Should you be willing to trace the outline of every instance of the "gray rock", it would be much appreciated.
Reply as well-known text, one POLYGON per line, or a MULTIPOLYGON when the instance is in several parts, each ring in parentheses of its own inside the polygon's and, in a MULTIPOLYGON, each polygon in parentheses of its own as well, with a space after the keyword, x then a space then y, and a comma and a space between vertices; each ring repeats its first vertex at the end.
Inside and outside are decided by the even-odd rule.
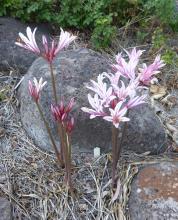
POLYGON ((11 205, 10 203, 6 198, 0 197, 0 220, 11 220, 12 218, 11 205))
MULTIPOLYGON (((36 58, 36 55, 20 47, 15 45, 15 43, 18 38, 18 33, 21 32, 25 34, 26 34, 26 27, 29 25, 32 29, 36 26, 32 24, 25 24, 15 19, 6 17, 0 17, 0 52, 1 50, 0 57, 0 70, 7 70, 11 68, 11 67, 14 68, 18 69, 21 73, 26 73, 26 72, 32 63, 36 58)), ((38 39, 42 40, 41 39, 42 34, 46 34, 49 35, 48 33, 51 31, 49 27, 44 25, 40 25, 36 35, 38 39)))
POLYGON ((129 209, 131 220, 178 220, 178 162, 160 162, 162 163, 142 167, 132 184, 130 197, 129 202, 129 209))
MULTIPOLYGON (((88 91, 85 87, 86 83, 88 83, 91 78, 95 80, 98 74, 110 69, 110 66, 107 60, 99 54, 91 50, 85 49, 76 50, 61 52, 54 62, 57 88, 59 95, 62 89, 62 93, 67 101, 72 96, 76 97, 76 106, 74 112, 76 120, 76 126, 73 135, 73 148, 75 151, 78 147, 83 151, 91 151, 95 147, 101 147, 102 151, 107 152, 110 150, 111 142, 111 124, 99 118, 90 120, 88 114, 83 113, 80 109, 83 106, 88 106, 87 95, 88 91)), ((41 76, 48 81, 48 85, 45 88, 42 94, 41 101, 46 117, 50 118, 50 125, 57 141, 58 139, 55 131, 56 131, 50 112, 50 105, 52 101, 52 92, 49 69, 47 64, 43 59, 39 58, 33 64, 26 75, 19 92, 20 96, 21 106, 20 112, 23 125, 30 137, 32 137, 37 145, 44 149, 49 150, 50 148, 50 142, 47 134, 34 103, 32 102, 27 90, 28 80, 34 77, 40 78, 41 76)), ((151 151, 151 153, 155 153, 162 152, 165 148, 165 132, 159 120, 149 106, 145 105, 130 112, 131 118, 131 122, 129 122, 127 137, 124 142, 125 149, 133 150, 138 153, 142 153, 146 151, 151 151)))

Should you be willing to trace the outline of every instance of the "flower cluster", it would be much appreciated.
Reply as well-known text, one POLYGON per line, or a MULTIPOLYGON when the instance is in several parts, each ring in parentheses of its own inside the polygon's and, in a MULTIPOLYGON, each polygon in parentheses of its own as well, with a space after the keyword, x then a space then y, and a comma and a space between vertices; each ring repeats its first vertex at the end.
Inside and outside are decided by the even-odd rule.
POLYGON ((51 111, 54 119, 59 122, 62 123, 63 127, 65 128, 66 132, 70 134, 72 132, 74 125, 74 118, 69 115, 74 105, 74 98, 71 98, 71 99, 68 104, 68 105, 65 106, 64 103, 63 99, 58 106, 53 104, 51 106, 51 111))
POLYGON ((42 38, 43 50, 41 51, 38 46, 36 42, 35 35, 37 29, 36 27, 32 33, 32 31, 30 27, 27 27, 26 31, 27 37, 24 34, 20 33, 19 32, 20 42, 16 42, 16 46, 17 45, 33 52, 36 54, 41 56, 49 62, 52 62, 55 56, 63 49, 67 47, 68 47, 69 44, 76 39, 76 36, 70 34, 69 32, 63 31, 62 27, 61 30, 60 36, 58 42, 55 42, 55 40, 52 40, 51 45, 50 47, 46 37, 46 36, 43 35, 42 38))
POLYGON ((129 59, 127 62, 120 53, 116 57, 116 64, 113 64, 112 66, 114 73, 103 73, 99 75, 96 82, 91 79, 91 85, 86 87, 95 93, 94 96, 88 93, 88 100, 92 108, 82 107, 83 111, 90 114, 90 119, 97 117, 101 117, 105 120, 112 122, 115 127, 118 128, 121 122, 127 121, 131 120, 126 116, 128 110, 137 106, 141 104, 145 103, 146 95, 141 94, 143 89, 147 86, 153 81, 155 81, 155 75, 159 72, 160 68, 165 65, 158 55, 152 64, 148 66, 144 63, 143 68, 136 69, 143 51, 138 49, 138 52, 135 48, 130 52, 126 51, 129 59))

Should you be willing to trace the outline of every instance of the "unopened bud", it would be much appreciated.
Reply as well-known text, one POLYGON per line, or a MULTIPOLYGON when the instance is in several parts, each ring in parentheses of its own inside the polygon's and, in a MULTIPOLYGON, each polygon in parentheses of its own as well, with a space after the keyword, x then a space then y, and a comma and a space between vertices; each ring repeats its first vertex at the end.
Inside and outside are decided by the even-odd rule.
POLYGON ((68 113, 72 110, 72 108, 74 105, 74 98, 71 98, 70 102, 68 104, 65 109, 65 112, 68 113))
POLYGON ((72 116, 71 118, 68 122, 67 120, 66 129, 67 133, 71 133, 74 127, 74 119, 72 116))

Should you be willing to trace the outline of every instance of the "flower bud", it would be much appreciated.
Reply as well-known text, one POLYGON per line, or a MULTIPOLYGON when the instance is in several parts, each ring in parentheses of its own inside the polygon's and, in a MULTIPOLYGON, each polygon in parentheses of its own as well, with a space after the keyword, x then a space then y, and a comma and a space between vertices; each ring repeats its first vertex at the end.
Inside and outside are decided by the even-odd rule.
POLYGON ((67 121, 66 126, 66 132, 70 134, 72 131, 74 127, 74 118, 72 117, 71 116, 70 120, 67 121))
POLYGON ((68 104, 65 108, 65 112, 68 113, 71 111, 73 106, 74 106, 75 102, 74 103, 74 98, 71 98, 71 99, 68 104))

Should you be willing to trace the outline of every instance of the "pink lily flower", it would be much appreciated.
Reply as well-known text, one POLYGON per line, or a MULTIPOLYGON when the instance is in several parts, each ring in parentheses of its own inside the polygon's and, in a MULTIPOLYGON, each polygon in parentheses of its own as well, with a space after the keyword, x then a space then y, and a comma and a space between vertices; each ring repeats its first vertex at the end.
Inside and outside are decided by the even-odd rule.
POLYGON ((121 53, 118 53, 118 55, 116 55, 116 64, 113 64, 112 66, 114 71, 119 73, 123 76, 132 80, 136 79, 135 78, 135 70, 137 65, 139 61, 139 59, 143 52, 144 51, 140 50, 137 51, 135 47, 130 53, 126 50, 125 51, 127 54, 129 58, 129 60, 127 63, 126 60, 122 57, 121 53))
POLYGON ((52 62, 55 56, 63 49, 69 46, 70 43, 76 39, 76 36, 71 35, 69 32, 63 31, 62 27, 61 30, 61 32, 58 43, 56 44, 54 40, 52 40, 51 45, 51 47, 49 46, 46 36, 42 36, 42 41, 44 48, 44 53, 42 53, 42 56, 47 60, 50 62, 52 62))
POLYGON ((139 105, 142 104, 146 103, 145 99, 146 99, 147 96, 145 95, 141 95, 143 96, 137 96, 129 100, 127 104, 126 105, 127 109, 130 109, 139 105))
POLYGON ((136 95, 137 85, 135 82, 136 81, 131 81, 127 87, 126 87, 124 82, 120 80, 121 84, 121 87, 114 85, 113 86, 114 92, 119 101, 126 101, 127 98, 130 98, 135 96, 136 95))
POLYGON ((148 86, 152 81, 156 81, 157 80, 154 76, 160 72, 159 68, 160 70, 164 65, 165 67, 165 63, 160 59, 160 55, 157 55, 153 63, 148 66, 145 64, 142 66, 144 67, 139 69, 140 73, 139 72, 138 80, 139 80, 141 85, 145 85, 148 86))
POLYGON ((105 107, 109 106, 110 102, 116 97, 113 94, 113 88, 111 87, 110 86, 107 90, 107 84, 103 82, 104 78, 105 78, 104 74, 99 74, 98 79, 97 77, 97 82, 96 82, 93 80, 91 80, 92 85, 91 86, 87 86, 87 88, 91 90, 97 94, 101 98, 102 102, 103 103, 105 107))
POLYGON ((24 34, 20 33, 19 34, 20 40, 22 41, 18 42, 15 42, 15 44, 26 49, 31 51, 37 54, 38 55, 40 54, 40 50, 36 42, 35 35, 35 33, 37 29, 36 27, 32 33, 30 26, 29 28, 28 26, 26 30, 27 38, 24 34))
POLYGON ((16 42, 15 44, 26 49, 31 51, 38 55, 40 55, 49 62, 52 62, 55 56, 63 49, 67 47, 68 47, 69 44, 76 39, 76 36, 71 35, 69 32, 63 31, 62 27, 58 43, 53 40, 52 39, 51 46, 49 46, 47 39, 45 36, 42 36, 42 43, 44 48, 43 51, 40 50, 36 42, 35 35, 37 29, 36 27, 32 33, 30 26, 29 28, 28 26, 26 30, 27 36, 27 38, 24 34, 20 33, 19 34, 19 35, 21 42, 16 42))
POLYGON ((116 74, 108 73, 103 73, 103 75, 107 77, 109 80, 112 86, 115 85, 117 86, 121 75, 119 72, 114 73, 116 74))
POLYGON ((127 117, 124 117, 125 113, 126 115, 127 109, 126 107, 125 107, 121 109, 121 108, 123 104, 123 102, 119 102, 115 107, 114 109, 109 108, 110 114, 110 116, 104 116, 103 118, 104 120, 112 122, 115 127, 118 128, 120 124, 120 122, 125 122, 131 120, 127 117))
POLYGON ((71 42, 73 41, 78 37, 73 35, 72 35, 68 32, 67 31, 63 31, 63 30, 61 27, 61 32, 59 40, 55 51, 54 54, 56 56, 58 52, 62 50, 64 48, 68 47, 71 42))
POLYGON ((95 94, 94 98, 91 98, 93 97, 89 94, 88 93, 88 98, 89 102, 93 109, 92 109, 86 107, 82 107, 81 110, 89 114, 90 114, 90 119, 92 119, 98 116, 105 116, 106 114, 103 109, 103 105, 101 104, 103 104, 101 99, 99 99, 98 94, 95 94))
POLYGON ((39 101, 40 93, 45 85, 46 85, 47 82, 45 82, 47 81, 43 82, 43 78, 41 77, 39 81, 39 83, 35 77, 33 80, 34 84, 34 86, 30 80, 29 81, 29 90, 31 97, 35 100, 33 101, 37 102, 39 101))
POLYGON ((138 50, 137 52, 136 48, 134 48, 130 51, 132 52, 128 52, 126 49, 125 51, 127 54, 129 58, 129 62, 132 62, 134 66, 135 67, 136 67, 139 61, 140 56, 143 54, 144 50, 138 50))
POLYGON ((86 86, 86 87, 99 95, 101 99, 106 93, 107 89, 107 84, 103 82, 104 78, 105 78, 103 74, 99 74, 97 78, 97 82, 93 81, 95 80, 90 80, 92 84, 91 86, 86 86))

